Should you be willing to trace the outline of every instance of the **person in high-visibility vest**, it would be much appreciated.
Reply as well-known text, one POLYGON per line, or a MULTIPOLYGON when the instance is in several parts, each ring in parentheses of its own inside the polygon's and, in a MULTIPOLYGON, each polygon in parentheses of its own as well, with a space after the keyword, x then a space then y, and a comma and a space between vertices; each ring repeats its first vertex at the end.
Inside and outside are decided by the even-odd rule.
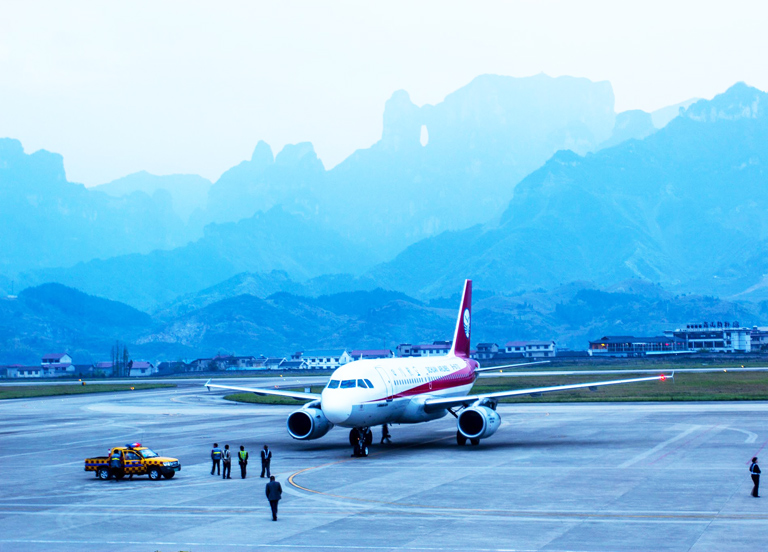
POLYGON ((211 475, 213 475, 216 470, 220 476, 221 474, 221 463, 222 451, 219 447, 218 443, 214 443, 214 446, 211 452, 212 466, 211 475))
POLYGON ((228 444, 226 444, 223 453, 222 462, 223 460, 223 471, 222 478, 227 479, 231 479, 231 452, 228 444))
POLYGON ((239 464, 241 472, 241 478, 246 479, 246 470, 248 459, 248 452, 244 450, 244 446, 240 445, 240 450, 238 454, 239 464))

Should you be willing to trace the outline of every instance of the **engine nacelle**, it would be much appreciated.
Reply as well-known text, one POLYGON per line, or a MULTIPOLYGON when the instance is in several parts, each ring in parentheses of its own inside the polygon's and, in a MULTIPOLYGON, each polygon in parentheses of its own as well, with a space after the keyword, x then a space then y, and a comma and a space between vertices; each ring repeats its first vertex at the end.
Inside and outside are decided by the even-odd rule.
POLYGON ((306 406, 290 414, 287 420, 287 428, 288 432, 294 439, 301 440, 310 440, 317 439, 325 435, 334 426, 326 417, 320 408, 306 406))
POLYGON ((459 414, 457 422, 458 431, 464 436, 470 439, 479 439, 489 437, 495 433, 500 426, 500 416, 496 411, 486 406, 474 406, 464 410, 459 414))

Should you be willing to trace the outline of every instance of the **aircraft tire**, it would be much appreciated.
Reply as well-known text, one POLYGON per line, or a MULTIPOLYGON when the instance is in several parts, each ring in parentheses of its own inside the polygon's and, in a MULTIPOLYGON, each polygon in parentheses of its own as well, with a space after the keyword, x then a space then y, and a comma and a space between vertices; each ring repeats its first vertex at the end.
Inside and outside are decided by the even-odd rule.
POLYGON ((369 429, 366 434, 365 437, 365 443, 366 447, 371 445, 373 441, 373 434, 372 430, 369 429))
POLYGON ((480 439, 478 438, 473 438, 475 439, 470 439, 471 444, 475 446, 479 445, 480 443, 480 439))
POLYGON ((362 455, 363 457, 367 457, 369 453, 368 447, 366 446, 365 446, 362 451, 362 455))
POLYGON ((463 446, 466 444, 467 438, 458 431, 457 432, 457 443, 459 446, 463 446))
POLYGON ((354 447, 357 442, 358 442, 359 438, 359 433, 358 429, 354 428, 350 430, 349 437, 349 444, 354 447))

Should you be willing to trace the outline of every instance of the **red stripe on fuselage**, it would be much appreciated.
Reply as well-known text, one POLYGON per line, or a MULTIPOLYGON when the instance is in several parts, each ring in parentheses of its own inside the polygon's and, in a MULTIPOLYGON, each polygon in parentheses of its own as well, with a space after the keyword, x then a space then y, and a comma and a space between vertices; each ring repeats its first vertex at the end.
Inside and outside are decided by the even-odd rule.
MULTIPOLYGON (((391 396, 392 399, 397 398, 411 397, 416 395, 434 393, 434 392, 464 386, 472 383, 476 380, 477 374, 474 370, 478 364, 473 360, 458 359, 466 365, 459 370, 450 373, 433 380, 399 392, 391 396)), ((391 398, 387 397, 366 402, 377 402, 391 398)))

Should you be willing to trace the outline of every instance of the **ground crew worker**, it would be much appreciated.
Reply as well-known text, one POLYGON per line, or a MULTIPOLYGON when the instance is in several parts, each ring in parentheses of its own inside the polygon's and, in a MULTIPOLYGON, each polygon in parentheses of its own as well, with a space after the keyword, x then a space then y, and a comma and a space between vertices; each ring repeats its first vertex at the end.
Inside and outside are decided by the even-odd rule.
POLYGON ((222 455, 222 451, 219 447, 218 443, 214 443, 211 453, 212 464, 211 475, 214 475, 214 471, 218 471, 218 475, 221 475, 221 468, 220 464, 222 455))
POLYGON ((381 444, 387 443, 391 443, 390 434, 388 428, 388 424, 384 423, 382 427, 382 431, 381 444))
POLYGON ((758 491, 759 489, 759 483, 760 475, 761 471, 757 463, 759 458, 753 456, 752 461, 750 468, 750 472, 751 476, 754 486, 751 495, 754 497, 759 497, 758 491))
POLYGON ((248 452, 244 450, 244 446, 240 445, 240 450, 238 454, 239 458, 239 464, 241 472, 241 478, 244 479, 246 478, 246 470, 248 458, 248 452))
POLYGON ((268 445, 265 444, 261 453, 261 473, 260 477, 263 478, 265 477, 265 471, 268 478, 271 476, 270 470, 270 466, 272 457, 272 452, 269 450, 268 445))
POLYGON ((281 498, 282 490, 280 483, 275 480, 275 476, 270 476, 270 481, 266 485, 265 493, 271 508, 273 521, 277 521, 278 502, 281 498))
POLYGON ((222 478, 227 479, 231 479, 231 452, 227 443, 224 449, 222 458, 223 464, 223 471, 222 478))
POLYGON ((124 475, 124 468, 123 463, 122 456, 119 450, 115 450, 111 455, 108 464, 110 473, 116 480, 120 480, 124 475))

